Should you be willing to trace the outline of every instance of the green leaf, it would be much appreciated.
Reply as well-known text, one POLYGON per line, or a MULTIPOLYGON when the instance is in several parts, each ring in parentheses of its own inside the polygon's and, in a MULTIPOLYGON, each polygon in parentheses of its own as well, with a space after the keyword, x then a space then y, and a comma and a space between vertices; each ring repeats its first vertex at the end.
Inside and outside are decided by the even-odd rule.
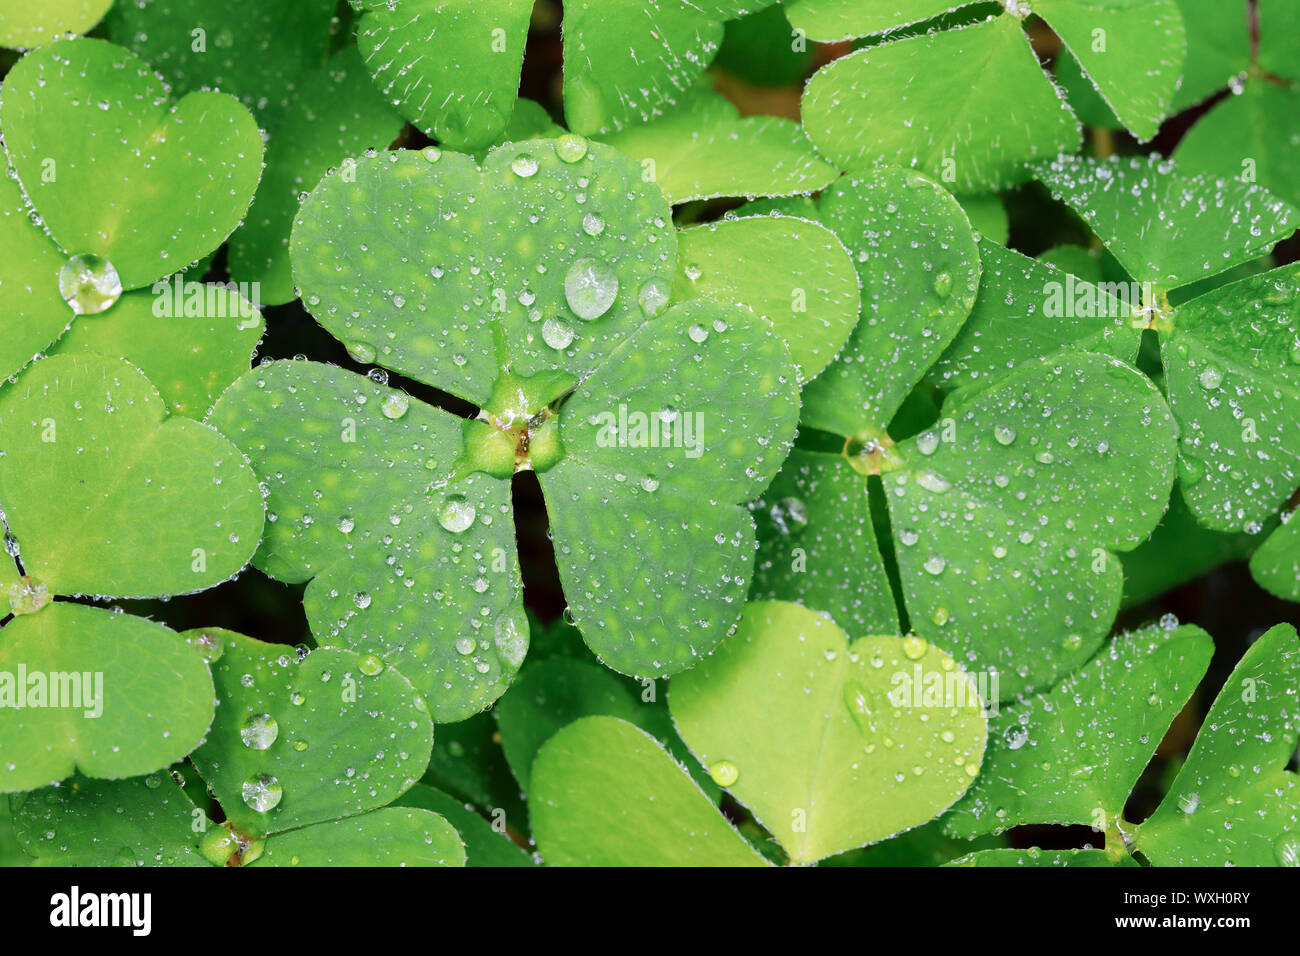
POLYGON ((58 274, 66 258, 34 222, 18 181, 7 176, 0 176, 0 333, 6 345, 0 356, 0 380, 10 377, 46 349, 65 332, 75 317, 59 293, 58 274))
POLYGON ((494 708, 504 753, 522 790, 529 791, 533 760, 541 746, 557 731, 580 717, 598 715, 616 717, 637 725, 642 725, 642 705, 623 681, 609 670, 592 664, 563 658, 553 658, 525 666, 510 690, 494 708))
POLYGON ((231 820, 244 832, 262 836, 373 810, 392 801, 416 782, 428 762, 434 731, 424 702, 403 676, 374 657, 325 647, 300 656, 284 645, 267 644, 233 632, 209 629, 186 636, 209 647, 217 699, 216 717, 205 742, 191 758, 231 820))
POLYGON ((965 193, 997 190, 1024 180, 1023 163, 1075 150, 1080 142, 1079 126, 1040 67, 1015 17, 999 16, 972 26, 916 36, 864 49, 830 63, 809 81, 803 100, 804 127, 813 142, 831 160, 855 172, 879 162, 914 166, 965 193))
POLYGON ((1296 701, 1300 678, 1300 647, 1294 626, 1279 624, 1260 637, 1239 661, 1209 711, 1191 751, 1157 810, 1136 829, 1135 846, 1156 866, 1296 866, 1300 861, 1300 776, 1286 769, 1300 736, 1300 701, 1296 701))
POLYGON ((402 151, 358 158, 348 176, 329 174, 304 203, 290 243, 295 279, 312 314, 361 360, 374 361, 443 388, 501 416, 516 398, 511 389, 494 390, 505 367, 519 380, 545 373, 553 382, 539 398, 544 405, 605 363, 616 346, 648 318, 638 304, 638 293, 649 285, 661 304, 673 274, 675 242, 669 210, 655 186, 641 181, 637 164, 606 146, 562 139, 511 144, 490 153, 481 171, 468 156, 450 153, 402 151), (616 279, 614 302, 590 321, 573 318, 564 287, 584 279, 583 267, 603 280, 606 267, 616 279), (437 334, 429 335, 430 318, 438 320, 437 334))
POLYGON ((143 619, 98 608, 60 602, 33 613, 16 615, 0 631, 0 740, 4 740, 4 754, 0 761, 0 791, 30 790, 66 778, 77 770, 91 777, 115 778, 144 774, 170 765, 199 744, 213 720, 212 682, 203 659, 172 630, 143 619))
POLYGON ((1283 0, 1257 0, 1259 31, 1258 62, 1264 70, 1292 80, 1300 80, 1300 11, 1283 0))
POLYGON ((777 4, 740 19, 727 22, 724 37, 713 66, 754 85, 769 88, 791 87, 802 83, 814 60, 815 52, 805 43, 800 44, 787 19, 784 6, 777 4))
POLYGON ((303 72, 320 68, 327 56, 334 27, 335 0, 132 0, 117 4, 106 20, 109 38, 135 52, 159 71, 177 96, 204 89, 216 89, 240 99, 268 129, 277 126, 279 118, 291 109, 294 90, 303 72))
POLYGON ((851 634, 886 634, 899 632, 900 625, 868 504, 866 481, 839 456, 795 449, 767 490, 755 501, 753 509, 758 528, 759 548, 750 598, 790 600, 827 614, 851 634))
POLYGON ((18 867, 29 866, 33 864, 33 859, 24 853, 17 837, 8 799, 0 798, 0 866, 7 867, 18 867))
POLYGON ((303 598, 308 620, 319 643, 376 655, 402 671, 427 699, 436 722, 456 721, 477 713, 503 693, 524 658, 527 641, 508 485, 480 473, 455 479, 452 472, 461 444, 462 420, 365 377, 316 363, 277 362, 255 368, 222 396, 209 420, 240 445, 269 489, 267 535, 254 563, 271 576, 287 582, 310 581, 303 598))
POLYGON ((678 267, 672 294, 677 301, 697 299, 744 306, 771 322, 776 332, 787 342, 803 383, 819 375, 841 350, 859 318, 859 280, 848 252, 838 236, 817 222, 785 216, 761 216, 723 220, 679 232, 678 267))
POLYGON ((1084 73, 1078 61, 1066 47, 1058 53, 1055 64, 1054 77, 1057 84, 1062 90, 1071 109, 1084 125, 1095 129, 1118 130, 1123 125, 1091 81, 1084 73))
POLYGON ((357 24, 357 43, 380 90, 408 119, 450 149, 473 150, 487 147, 498 139, 511 115, 518 87, 533 0, 485 0, 471 5, 447 0, 400 0, 382 5, 370 5, 357 24))
POLYGON ((1123 283, 1089 283, 1046 262, 1031 259, 982 237, 979 241, 979 256, 982 266, 979 291, 967 320, 931 372, 947 386, 993 381, 1024 363, 1067 349, 1110 353, 1130 363, 1135 361, 1142 331, 1134 325, 1136 303, 1123 283))
POLYGON ((1284 524, 1273 532, 1250 559, 1250 569, 1256 581, 1268 591, 1286 600, 1300 602, 1300 522, 1294 521, 1292 512, 1284 516, 1284 524))
POLYGON ((1115 637, 1092 661, 1045 693, 1004 707, 992 724, 983 772, 948 817, 948 830, 956 836, 968 836, 1027 823, 1079 824, 1110 831, 1122 826, 1121 816, 1126 800, 1169 725, 1187 701, 1208 664, 1213 651, 1211 638, 1198 628, 1185 626, 1172 630, 1155 627, 1115 637))
POLYGON ((35 364, 0 395, 0 492, 9 530, 20 545, 25 572, 54 593, 146 597, 195 592, 229 579, 245 565, 262 534, 263 510, 253 474, 234 446, 210 428, 184 417, 167 415, 161 396, 139 372, 123 361, 86 353, 56 356, 35 364))
POLYGON ((259 311, 235 289, 216 284, 185 282, 180 274, 169 282, 159 281, 152 292, 128 293, 106 313, 79 318, 51 351, 56 354, 90 352, 123 358, 144 372, 176 414, 202 419, 223 391, 250 366, 250 354, 257 348, 266 325, 259 311))
POLYGON ((837 169, 818 157, 798 123, 775 116, 740 116, 739 110, 719 94, 699 86, 683 96, 682 102, 662 117, 603 137, 603 141, 638 160, 672 204, 729 196, 782 196, 811 193, 824 187, 837 177, 837 169))
POLYGON ((1091 867, 1138 866, 1138 862, 1126 854, 1118 864, 1112 860, 1105 850, 1098 849, 1042 850, 1038 848, 1022 849, 996 848, 976 852, 952 861, 945 865, 965 867, 1091 867))
POLYGON ((558 433, 564 459, 538 477, 547 502, 560 576, 571 613, 589 646, 612 669, 642 677, 667 676, 692 666, 718 643, 739 615, 753 561, 754 525, 744 505, 766 486, 789 451, 798 412, 795 368, 785 347, 761 317, 704 301, 676 306, 626 340, 601 373, 579 386, 564 406, 558 433))
POLYGON ((1250 65, 1250 32, 1246 0, 1177 0, 1186 28, 1187 52, 1182 81, 1173 101, 1173 109, 1178 112, 1206 98, 1226 85, 1231 78, 1247 71, 1250 65))
POLYGON ((835 42, 882 33, 898 27, 921 22, 966 5, 971 0, 889 0, 885 2, 857 0, 789 0, 785 9, 792 26, 806 34, 808 38, 821 42, 835 42))
POLYGON ((1067 203, 1082 217, 1136 281, 1152 283, 1157 290, 1168 291, 1224 271, 1263 254, 1295 230, 1298 218, 1296 210, 1257 185, 1181 171, 1173 162, 1154 156, 1094 160, 1064 156, 1036 167, 1036 173, 1057 199, 1067 203))
POLYGON ((1043 18, 1073 54, 1116 115, 1140 142, 1153 138, 1166 114, 1181 74, 1185 49, 1185 32, 1178 6, 1173 0, 1034 0, 1033 12, 1043 18), (1142 68, 1136 71, 1132 64, 1141 62, 1142 68))
POLYGON ((1161 353, 1170 405, 1180 422, 1180 473, 1185 499, 1200 521, 1219 530, 1253 530, 1300 486, 1300 328, 1295 307, 1300 294, 1300 264, 1293 264, 1220 287, 1176 308, 1172 328, 1163 338, 1161 353))
POLYGON ((353 818, 322 823, 273 836, 266 840, 264 853, 249 864, 255 866, 360 867, 456 867, 465 865, 465 849, 455 828, 443 817, 427 810, 399 807, 385 807, 353 818))
POLYGON ((1261 78, 1250 77, 1244 84, 1240 93, 1228 97, 1214 107, 1193 126, 1180 142, 1173 156, 1183 168, 1229 178, 1234 177, 1254 181, 1293 204, 1300 202, 1300 127, 1294 119, 1300 112, 1300 90, 1280 85, 1261 78))
POLYGON ((385 147, 398 136, 403 122, 375 89, 355 48, 348 47, 333 56, 327 64, 300 76, 267 148, 267 169, 244 225, 231 237, 228 264, 234 280, 258 284, 261 303, 277 305, 296 298, 289 257, 289 235, 301 196, 314 187, 330 167, 371 147, 385 147))
POLYGON ((673 0, 648 6, 640 0, 572 0, 564 6, 564 55, 563 96, 568 127, 583 135, 604 134, 651 119, 684 98, 718 50, 723 34, 722 22, 768 7, 774 0, 673 0))
POLYGON ((1009 218, 1005 208, 997 195, 963 195, 956 198, 966 214, 972 228, 978 237, 988 238, 995 242, 1006 244, 1009 231, 1009 218))
POLYGON ((519 789, 500 745, 496 722, 492 714, 485 712, 459 722, 438 725, 430 764, 422 780, 426 784, 452 795, 457 799, 494 812, 499 808, 515 828, 526 832, 526 808, 520 798, 519 789))
POLYGON ((1174 424, 1163 398, 1148 379, 1115 359, 1089 353, 1028 362, 984 390, 957 393, 944 403, 939 426, 893 447, 904 467, 882 474, 894 535, 904 597, 915 632, 971 666, 996 670, 1003 698, 1043 685, 1085 661, 1103 638, 1117 609, 1122 583, 1120 565, 1112 552, 1131 549, 1145 540, 1163 512, 1174 477, 1174 424))
POLYGON ((76 777, 59 787, 42 790, 27 796, 16 808, 14 818, 18 839, 38 866, 208 866, 196 847, 208 821, 166 771, 143 777, 102 781, 76 777))
POLYGON ((553 866, 762 866, 769 864, 737 833, 681 767, 647 734, 632 725, 612 717, 592 716, 575 721, 550 738, 540 751, 533 766, 531 810, 536 840, 546 862, 553 866))
POLYGON ((437 813, 446 819, 455 827, 464 845, 467 858, 465 865, 475 867, 526 867, 535 865, 531 857, 506 836, 496 831, 492 825, 469 806, 430 786, 418 784, 397 800, 397 805, 417 807, 437 813))
POLYGON ((879 438, 913 387, 958 331, 971 308, 979 284, 980 262, 970 223, 957 201, 939 185, 915 172, 899 169, 876 169, 857 179, 842 180, 823 193, 818 205, 819 218, 843 240, 858 271, 862 291, 862 315, 848 343, 828 369, 804 389, 802 421, 805 425, 861 439, 879 438))
POLYGON ((112 0, 42 0, 37 4, 6 5, 0 12, 0 46, 25 48, 36 47, 64 33, 84 33, 99 21, 112 4, 112 0))
POLYGON ((698 667, 672 680, 669 702, 673 718, 693 752, 780 842, 795 863, 806 864, 918 825, 938 815, 966 790, 979 767, 985 741, 984 705, 972 681, 946 655, 913 638, 865 637, 850 643, 843 631, 818 613, 776 601, 748 606, 736 633, 698 667))
POLYGON ((7 74, 0 117, 9 158, 50 235, 67 255, 94 254, 112 262, 125 290, 145 286, 214 250, 236 227, 252 199, 261 173, 262 143, 256 121, 235 99, 215 92, 193 92, 171 107, 162 81, 136 55, 99 40, 79 39, 55 42, 26 56, 7 74))

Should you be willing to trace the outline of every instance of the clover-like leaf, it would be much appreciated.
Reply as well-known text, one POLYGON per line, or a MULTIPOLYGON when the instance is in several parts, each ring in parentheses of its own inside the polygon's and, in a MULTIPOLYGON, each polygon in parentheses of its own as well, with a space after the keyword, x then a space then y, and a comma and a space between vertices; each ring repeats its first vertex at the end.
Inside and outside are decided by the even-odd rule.
POLYGON ((1300 58, 1300 19, 1295 8, 1281 0, 1257 0, 1259 27, 1259 43, 1258 56, 1260 64, 1265 70, 1293 81, 1300 78, 1300 67, 1296 66, 1300 58))
POLYGON ((244 566, 261 536, 263 511, 253 472, 234 446, 209 427, 177 415, 168 415, 160 395, 138 371, 123 361, 86 353, 56 356, 38 362, 0 394, 0 503, 27 576, 49 593, 145 597, 194 592, 227 580, 244 566))
POLYGON ((0 46, 25 48, 38 46, 65 33, 83 33, 95 26, 112 5, 112 0, 44 0, 37 4, 7 4, 0 11, 0 46))
POLYGON ((1272 533, 1250 558, 1250 569, 1256 581, 1269 591, 1287 600, 1300 601, 1300 524, 1294 520, 1293 511, 1283 515, 1283 524, 1272 533))
POLYGON ((979 769, 985 738, 984 704, 973 682, 946 655, 915 638, 863 637, 850 643, 842 630, 819 614, 787 603, 749 604, 738 629, 708 660, 670 683, 670 707, 676 724, 695 754, 780 842, 795 863, 806 863, 889 836, 936 817, 966 790, 979 769))
POLYGON ((1264 634, 1243 655, 1212 705, 1186 761, 1156 811, 1137 828, 1133 841, 1146 859, 1158 866, 1295 866, 1300 863, 1300 776, 1287 768, 1300 737, 1300 647, 1294 626, 1279 624, 1264 634))
POLYGON ((1250 27, 1247 8, 1249 0, 1177 0, 1184 22, 1187 45, 1186 58, 1181 82, 1173 100, 1173 111, 1179 112, 1226 86, 1232 78, 1247 71, 1250 65, 1250 27))
POLYGON ((346 819, 336 820, 274 835, 265 841, 265 852, 248 865, 257 866, 355 867, 361 866, 408 867, 457 867, 466 865, 465 848, 455 828, 442 816, 425 810, 393 806, 346 819))
POLYGON ((1075 149, 1080 141, 1079 126, 1050 80, 1044 76, 1016 18, 1005 14, 964 28, 920 35, 864 49, 830 63, 809 80, 802 107, 805 128, 812 142, 830 159, 855 172, 880 162, 913 166, 964 191, 977 192, 1002 188, 1025 179, 1022 163, 1075 149), (878 95, 881 88, 896 91, 888 97, 878 95), (962 91, 954 103, 953 89, 962 91))
POLYGON ((172 273, 212 251, 233 231, 250 204, 261 173, 262 143, 255 119, 234 98, 213 92, 194 92, 171 105, 164 84, 137 56, 101 40, 77 39, 53 43, 22 58, 6 77, 0 115, 8 157, 48 233, 68 256, 94 255, 109 262, 121 289, 139 288, 172 273))
POLYGON ((375 657, 331 648, 318 649, 300 657, 292 648, 264 643, 233 632, 210 629, 186 634, 191 641, 208 649, 217 696, 216 718, 206 741, 191 758, 231 820, 243 831, 260 836, 363 813, 387 804, 413 785, 428 762, 433 731, 426 705, 404 677, 375 657))
POLYGON ((802 383, 816 377, 834 360, 857 324, 859 308, 859 278, 847 251, 837 235, 816 222, 789 216, 758 216, 730 219, 682 230, 679 234, 678 271, 672 290, 675 300, 701 299, 742 305, 767 318, 788 343, 802 383))
POLYGON ((240 442, 272 489, 269 509, 278 516, 258 565, 287 580, 315 579, 305 596, 309 618, 319 639, 382 654, 416 682, 439 720, 462 720, 502 694, 525 649, 508 485, 500 483, 522 468, 537 471, 548 503, 561 576, 572 613, 591 647, 613 668, 648 677, 684 669, 712 648, 738 617, 752 558, 753 525, 742 505, 769 480, 789 448, 796 413, 797 370, 769 321, 738 306, 691 301, 666 311, 676 247, 668 209, 655 187, 640 182, 634 162, 608 147, 563 137, 508 145, 490 153, 481 171, 469 157, 432 150, 363 158, 352 178, 328 176, 305 203, 291 243, 295 274, 309 305, 358 358, 375 359, 478 404, 477 420, 465 422, 340 372, 291 364, 255 370, 225 396, 211 418, 240 442), (628 533, 645 535, 641 552, 623 547, 628 533), (369 277, 346 279, 341 262, 369 277), (655 559, 693 553, 691 563, 655 559))
POLYGON ((212 681, 202 657, 171 629, 143 619, 98 608, 59 602, 32 614, 17 614, 0 631, 0 792, 30 790, 61 780, 77 771, 96 778, 115 778, 152 772, 179 760, 201 741, 213 720, 212 681))
POLYGON ((686 773, 647 733, 624 721, 609 716, 590 716, 573 722, 550 738, 539 753, 533 767, 531 808, 535 837, 544 860, 552 866, 765 866, 768 862, 749 846, 686 773))
POLYGON ((883 33, 899 27, 922 22, 963 6, 965 0, 894 0, 884 3, 867 0, 789 0, 785 8, 792 26, 802 31, 811 39, 823 42, 834 42, 883 33))
POLYGON ((968 836, 1027 823, 1080 824, 1107 831, 1109 841, 1121 838, 1126 826, 1121 819, 1126 800, 1167 728, 1189 698, 1208 665, 1213 649, 1211 638, 1197 627, 1184 626, 1170 631, 1158 626, 1117 636, 1083 668, 1040 695, 1004 707, 991 724, 983 772, 948 817, 948 830, 958 836, 968 836))
POLYGON ((654 178, 671 204, 728 196, 781 196, 811 193, 828 185, 838 175, 835 168, 818 157, 798 124, 776 116, 740 116, 740 111, 722 96, 706 88, 696 88, 661 118, 602 137, 603 141, 637 159, 654 178))

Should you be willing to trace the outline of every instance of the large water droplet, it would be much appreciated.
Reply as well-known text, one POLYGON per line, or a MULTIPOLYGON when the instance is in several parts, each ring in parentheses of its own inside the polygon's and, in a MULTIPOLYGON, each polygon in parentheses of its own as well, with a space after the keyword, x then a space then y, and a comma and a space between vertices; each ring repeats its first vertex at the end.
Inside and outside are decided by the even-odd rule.
POLYGON ((739 769, 732 761, 723 760, 715 763, 710 767, 710 775, 716 784, 722 787, 729 787, 735 784, 739 776, 739 769))
POLYGON ((511 161, 511 169, 517 175, 523 178, 529 178, 533 176, 537 173, 539 166, 536 158, 528 154, 520 154, 511 161))
POLYGON ((381 410, 383 415, 390 419, 399 419, 405 415, 409 408, 410 402, 408 397, 400 392, 390 392, 381 403, 381 410))
POLYGON ((241 788, 241 796, 246 805, 255 811, 265 813, 273 809, 281 802, 283 795, 283 787, 274 776, 267 774, 255 774, 244 781, 241 788))
POLYGON ((556 155, 565 163, 574 163, 585 157, 588 151, 588 143, 586 139, 574 134, 565 134, 557 139, 555 146, 556 155))
POLYGON ((1278 865, 1282 867, 1300 867, 1300 835, 1293 833, 1284 833, 1275 840, 1273 847, 1274 857, 1278 865))
POLYGON ((769 514, 776 528, 781 534, 788 535, 799 532, 808 525, 806 506, 803 501, 796 497, 786 497, 779 500, 770 510, 769 514))
POLYGON ((248 716, 240 730, 240 738, 244 745, 253 750, 263 751, 269 749, 278 737, 279 726, 275 718, 267 714, 256 714, 248 716))
POLYGON ((1016 432, 1012 427, 1004 425, 996 425, 993 430, 995 440, 1001 445, 1008 446, 1012 444, 1016 437, 1016 432))
POLYGON ((574 330, 562 321, 554 317, 550 317, 543 322, 542 333, 543 341, 549 346, 557 350, 567 348, 572 342, 574 338, 574 330))
POLYGON ((474 523, 477 512, 476 506, 463 495, 459 494, 451 494, 446 496, 438 507, 437 516, 440 525, 446 530, 453 533, 461 533, 465 531, 474 523))
POLYGON ((575 315, 584 320, 593 320, 604 314, 614 302, 619 288, 619 280, 611 267, 599 260, 587 258, 577 260, 571 265, 565 277, 564 288, 567 303, 575 315))
POLYGON ((115 267, 107 259, 91 254, 82 254, 71 257, 60 269, 58 280, 60 293, 75 314, 86 315, 104 312, 115 304, 123 290, 121 280, 115 267))
POLYGON ((1198 381, 1203 388, 1210 391, 1217 390, 1221 385, 1223 377, 1222 371, 1212 366, 1208 366, 1198 374, 1198 381))
POLYGON ((648 280, 642 284, 638 293, 638 304, 646 316, 652 317, 661 312, 669 300, 671 290, 667 281, 657 277, 648 280))

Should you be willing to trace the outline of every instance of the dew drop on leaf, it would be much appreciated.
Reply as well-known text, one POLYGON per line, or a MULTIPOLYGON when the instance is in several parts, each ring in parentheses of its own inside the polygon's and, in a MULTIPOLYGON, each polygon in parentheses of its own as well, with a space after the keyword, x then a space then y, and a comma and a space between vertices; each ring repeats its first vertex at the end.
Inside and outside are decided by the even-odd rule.
POLYGON ((241 788, 241 796, 246 805, 255 811, 265 813, 275 808, 280 803, 283 796, 283 789, 276 777, 266 774, 255 774, 244 781, 241 788))
POLYGON ((735 784, 739 776, 739 769, 732 761, 723 760, 715 763, 710 767, 710 775, 714 782, 722 787, 729 787, 735 784))
POLYGON ((60 294, 76 315, 87 315, 101 313, 112 307, 124 291, 117 269, 107 259, 91 254, 74 255, 61 267, 58 279, 60 294))
POLYGON ((453 533, 461 533, 465 531, 474 523, 477 513, 476 506, 460 494, 451 494, 446 496, 438 507, 437 516, 440 525, 446 530, 453 533))
POLYGON ((554 317, 550 317, 543 323, 542 334, 543 341, 552 348, 559 350, 568 347, 574 339, 574 330, 562 321, 554 317))
POLYGON ((771 507, 769 514, 774 525, 781 534, 788 535, 797 533, 807 526, 808 518, 806 505, 801 499, 794 497, 784 497, 771 507))
POLYGON ((279 727, 275 718, 268 714, 262 713, 248 716, 240 730, 240 740, 249 749, 261 751, 268 750, 278 737, 279 727))

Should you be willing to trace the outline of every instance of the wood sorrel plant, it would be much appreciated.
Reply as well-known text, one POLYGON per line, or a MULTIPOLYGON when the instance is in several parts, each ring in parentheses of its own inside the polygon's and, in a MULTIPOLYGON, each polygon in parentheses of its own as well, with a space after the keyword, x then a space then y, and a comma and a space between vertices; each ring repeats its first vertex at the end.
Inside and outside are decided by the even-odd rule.
POLYGON ((1300 539, 1300 279, 1295 256, 1297 12, 1282 0, 1029 0, 965 4, 942 0, 592 0, 459 4, 419 0, 105 0, 0 6, 0 125, 7 171, 0 184, 0 855, 4 865, 1298 865, 1300 793, 1293 762, 1300 725, 1300 539), (1181 114, 1223 88, 1234 92, 1210 111, 1181 114))

